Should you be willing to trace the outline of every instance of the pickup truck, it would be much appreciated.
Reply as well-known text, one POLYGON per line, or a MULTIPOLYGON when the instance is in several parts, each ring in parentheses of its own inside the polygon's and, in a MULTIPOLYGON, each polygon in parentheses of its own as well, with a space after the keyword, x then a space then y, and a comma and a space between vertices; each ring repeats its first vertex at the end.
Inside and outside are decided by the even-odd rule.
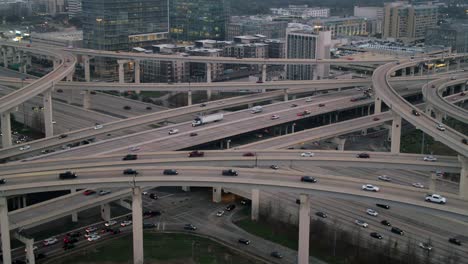
POLYGON ((425 197, 425 201, 430 202, 442 204, 445 204, 446 202, 446 198, 441 196, 442 195, 434 194, 429 194, 425 197))

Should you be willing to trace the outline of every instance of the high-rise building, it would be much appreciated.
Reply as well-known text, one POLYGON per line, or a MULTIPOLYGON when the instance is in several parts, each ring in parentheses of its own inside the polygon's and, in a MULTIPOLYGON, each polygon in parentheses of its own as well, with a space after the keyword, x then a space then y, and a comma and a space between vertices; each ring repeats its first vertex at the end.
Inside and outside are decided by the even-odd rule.
POLYGON ((425 45, 441 45, 446 47, 450 47, 453 52, 462 53, 468 52, 468 24, 457 23, 453 24, 443 24, 437 27, 429 28, 427 31, 425 41, 425 45))
POLYGON ((230 14, 230 0, 170 0, 170 37, 176 41, 193 41, 202 39, 225 40, 226 34, 226 29, 230 14))
POLYGON ((228 25, 227 32, 227 40, 233 40, 234 36, 249 35, 255 35, 260 34, 265 36, 271 39, 284 39, 286 34, 286 29, 288 25, 288 21, 276 21, 273 17, 269 16, 233 16, 230 21, 228 25))
POLYGON ((289 7, 285 8, 269 8, 273 15, 290 16, 299 17, 305 19, 309 18, 322 17, 329 17, 330 13, 330 8, 308 7, 308 5, 289 5, 289 7))
POLYGON ((112 0, 82 0, 83 26, 83 46, 86 48, 102 50, 128 50, 133 47, 147 46, 153 44, 157 44, 160 39, 165 39, 168 25, 167 6, 167 0, 122 0, 118 1, 112 0))
POLYGON ((69 18, 71 18, 80 15, 82 11, 82 0, 68 0, 68 12, 69 18))
POLYGON ((418 39, 423 39, 428 28, 436 26, 437 20, 438 7, 433 5, 411 5, 404 2, 394 2, 385 4, 384 9, 384 17, 383 38, 392 38, 406 40, 410 41, 418 39))
POLYGON ((361 36, 368 35, 367 26, 367 21, 365 18, 357 17, 330 17, 332 18, 317 19, 310 22, 311 25, 315 28, 320 28, 325 31, 331 31, 332 37, 339 36, 361 36))
MULTIPOLYGON (((331 31, 294 30, 288 29, 286 40, 286 58, 311 59, 326 59, 330 58, 331 38, 331 31)), ((288 65, 286 73, 287 79, 294 80, 306 80, 321 79, 328 76, 329 72, 329 65, 322 64, 318 65, 288 65)))
POLYGON ((384 15, 384 11, 382 7, 368 7, 354 6, 354 16, 357 17, 366 18, 367 20, 367 30, 370 35, 379 34, 383 33, 382 32, 383 20, 384 15))

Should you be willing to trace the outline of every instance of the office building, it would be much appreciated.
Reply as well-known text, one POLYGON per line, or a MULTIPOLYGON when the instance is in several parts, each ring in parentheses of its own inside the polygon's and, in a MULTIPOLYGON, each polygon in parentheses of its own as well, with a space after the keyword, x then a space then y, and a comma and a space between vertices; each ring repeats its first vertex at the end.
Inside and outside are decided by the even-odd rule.
POLYGON ((463 53, 468 52, 468 24, 457 23, 455 24, 443 24, 439 26, 431 28, 428 28, 426 35, 425 41, 426 45, 440 45, 451 48, 452 52, 463 53))
POLYGON ((170 38, 176 41, 193 41, 202 39, 225 40, 226 34, 226 29, 230 14, 229 9, 230 0, 172 0, 170 3, 170 38))
POLYGON ((433 5, 411 5, 404 2, 394 2, 385 4, 384 9, 384 17, 383 38, 389 38, 400 39, 406 41, 411 41, 425 38, 426 30, 437 25, 437 19, 438 7, 433 5))
POLYGON ((82 9, 82 0, 68 0, 68 12, 69 18, 70 18, 81 15, 82 9))
POLYGON ((355 6, 354 9, 354 16, 357 17, 366 18, 367 20, 367 32, 371 35, 381 34, 382 32, 383 20, 384 15, 384 11, 382 7, 365 7, 355 6))
POLYGON ((234 36, 251 35, 256 35, 258 34, 263 35, 270 39, 284 39, 286 34, 286 29, 288 25, 288 21, 276 21, 273 17, 269 16, 233 16, 230 21, 227 28, 227 40, 233 40, 234 36))
POLYGON ((331 31, 332 37, 339 36, 368 36, 367 27, 367 19, 359 17, 333 17, 331 18, 319 19, 313 20, 309 22, 312 26, 312 27, 316 29, 320 29, 324 31, 331 31))
MULTIPOLYGON (((331 39, 331 31, 294 30, 288 30, 286 40, 286 58, 311 59, 327 59, 330 57, 331 39)), ((294 80, 309 80, 320 79, 328 77, 329 71, 329 65, 321 64, 319 65, 288 65, 286 68, 286 73, 287 79, 294 80)))
POLYGON ((289 5, 289 7, 285 8, 270 8, 271 13, 275 15, 284 16, 289 16, 298 17, 304 19, 320 17, 324 18, 329 17, 330 13, 330 8, 308 7, 308 5, 289 5))

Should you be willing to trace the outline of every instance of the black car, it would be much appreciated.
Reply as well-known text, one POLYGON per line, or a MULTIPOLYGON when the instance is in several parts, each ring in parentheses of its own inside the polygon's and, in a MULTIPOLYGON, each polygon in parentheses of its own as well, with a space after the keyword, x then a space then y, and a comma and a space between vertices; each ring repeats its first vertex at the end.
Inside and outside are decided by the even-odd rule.
POLYGON ((173 169, 165 169, 163 172, 164 175, 177 175, 179 174, 177 170, 173 169))
POLYGON ((300 199, 296 199, 296 204, 300 205, 301 203, 300 199))
POLYGON ((299 105, 295 104, 291 104, 291 107, 297 107, 299 105))
MULTIPOLYGON (((315 214, 320 217, 325 218, 327 218, 328 217, 326 213, 322 212, 316 212, 315 214)), ((300 200, 299 201, 300 203, 300 200)))
POLYGON ((137 160, 137 158, 138 158, 136 154, 126 154, 128 155, 124 156, 122 160, 137 160))
POLYGON ((205 107, 206 105, 207 104, 204 103, 200 104, 200 107, 205 107))
POLYGON ((376 206, 386 209, 390 209, 390 206, 385 204, 381 204, 377 203, 376 206))
POLYGON ((7 181, 3 178, 1 179, 0 180, 0 184, 5 184, 6 182, 7 181))
POLYGON ((317 181, 314 177, 308 176, 305 176, 301 177, 301 182, 305 182, 316 183, 317 181))
POLYGON ((403 235, 404 235, 404 231, 396 227, 392 227, 391 232, 396 234, 403 235))
POLYGON ((196 136, 199 134, 197 133, 193 132, 189 134, 191 137, 196 136))
POLYGON ((238 176, 238 172, 236 170, 230 169, 228 170, 223 170, 222 173, 223 176, 238 176))
POLYGON ((65 171, 67 172, 61 173, 59 175, 59 179, 72 179, 77 178, 76 174, 75 173, 70 171, 65 171))
POLYGON ((390 222, 389 222, 386 220, 382 220, 381 223, 382 225, 391 226, 390 222))
POLYGON ((159 198, 156 194, 152 193, 151 192, 149 196, 150 198, 151 199, 157 200, 159 198))
POLYGON ((372 232, 371 231, 370 236, 377 239, 383 239, 383 236, 380 234, 376 232, 372 232))
POLYGON ((64 134, 63 134, 59 136, 59 139, 62 139, 68 137, 68 135, 64 134))
POLYGON ((125 169, 123 172, 124 175, 137 175, 138 173, 139 172, 133 169, 125 169))
POLYGON ((230 204, 232 205, 228 205, 226 208, 226 211, 233 211, 231 210, 235 209, 236 206, 234 204, 230 204))
POLYGON ((146 109, 147 110, 152 110, 152 107, 151 106, 147 106, 146 109))
POLYGON ((129 106, 124 106, 123 109, 126 110, 131 110, 131 107, 129 106))
POLYGON ((184 227, 185 230, 191 230, 192 231, 197 230, 197 227, 191 224, 186 224, 184 227))
POLYGON ((460 141, 464 144, 467 145, 468 144, 468 140, 464 138, 460 141))
POLYGON ((143 227, 144 229, 153 228, 155 227, 155 224, 153 223, 143 223, 143 227))
POLYGON ((417 111, 413 109, 412 112, 412 114, 416 116, 420 116, 420 113, 417 111))
POLYGON ((241 238, 241 239, 238 240, 238 242, 243 244, 248 245, 250 244, 250 240, 241 238))
POLYGON ((274 252, 271 252, 271 256, 275 258, 282 259, 283 257, 283 256, 280 252, 276 251, 272 251, 274 252))
POLYGON ((449 238, 449 239, 448 241, 453 244, 461 246, 461 244, 462 244, 460 240, 455 238, 449 238))
POLYGON ((370 155, 367 153, 360 153, 355 157, 360 158, 370 158, 370 155))

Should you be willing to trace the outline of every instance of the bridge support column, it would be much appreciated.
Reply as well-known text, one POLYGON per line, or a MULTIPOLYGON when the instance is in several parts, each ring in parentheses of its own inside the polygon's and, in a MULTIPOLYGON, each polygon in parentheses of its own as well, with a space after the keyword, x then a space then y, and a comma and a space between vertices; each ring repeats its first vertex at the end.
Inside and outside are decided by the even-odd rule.
POLYGON ((52 59, 53 61, 53 69, 56 70, 60 64, 60 60, 56 59, 52 59))
POLYGON ((207 83, 211 83, 212 81, 212 65, 211 63, 207 63, 206 66, 206 79, 207 83))
POLYGON ((134 71, 135 77, 134 75, 135 83, 140 83, 140 62, 139 60, 135 60, 134 63, 134 71))
POLYGON ((259 198, 260 200, 260 193, 259 189, 252 189, 251 204, 251 220, 254 221, 258 221, 259 219, 259 209, 260 203, 259 198))
POLYGON ((392 113, 393 117, 391 133, 391 152, 394 153, 399 153, 400 151, 401 131, 401 126, 402 118, 396 113, 394 112, 392 113))
POLYGON ((15 233, 14 235, 16 239, 17 239, 20 241, 25 244, 26 259, 28 264, 33 264, 35 263, 34 244, 34 240, 35 239, 26 237, 18 233, 15 233))
POLYGON ((402 68, 404 69, 401 69, 401 76, 404 77, 406 76, 406 68, 402 68))
POLYGON ((361 131, 361 135, 366 136, 368 132, 367 129, 362 129, 361 131))
POLYGON ((437 177, 435 172, 431 172, 429 184, 428 188, 430 192, 435 192, 436 190, 436 181, 437 177))
MULTIPOLYGON (((77 223, 78 221, 78 212, 74 211, 76 212, 74 212, 71 214, 72 220, 73 223, 77 223)), ((71 188, 70 193, 75 193, 76 191, 76 189, 72 189, 71 188)))
POLYGON ((415 72, 415 67, 413 66, 414 67, 410 67, 410 75, 413 76, 414 76, 415 72))
POLYGON ((3 63, 5 68, 8 68, 8 52, 6 48, 4 47, 2 47, 2 49, 3 63))
POLYGON ((337 137, 333 138, 333 142, 338 145, 337 148, 337 150, 342 151, 344 151, 345 141, 346 143, 346 138, 342 138, 337 137))
POLYGON ((21 197, 22 201, 22 207, 27 207, 27 196, 26 195, 22 195, 21 197))
POLYGON ((83 108, 86 109, 90 109, 91 107, 91 96, 89 91, 88 90, 84 90, 86 91, 83 91, 83 108))
POLYGON ((288 91, 289 90, 285 89, 283 91, 284 100, 285 102, 288 101, 289 97, 288 99, 289 95, 288 96, 288 91))
POLYGON ((267 65, 265 64, 263 65, 262 66, 262 82, 266 82, 267 78, 267 65))
POLYGON ((213 202, 217 203, 221 202, 222 198, 222 187, 213 187, 212 192, 212 198, 213 202))
POLYGON ((119 83, 124 83, 125 81, 124 68, 124 64, 127 62, 124 60, 120 60, 116 61, 118 62, 118 75, 119 83))
POLYGON ((310 199, 309 195, 305 194, 300 194, 299 217, 299 235, 298 260, 297 264, 309 264, 309 247, 310 225, 310 199))
POLYGON ((6 111, 8 112, 1 113, 1 121, 2 143, 2 148, 4 148, 12 146, 11 125, 10 112, 6 111))
POLYGON ((381 113, 382 109, 382 103, 381 98, 377 96, 377 93, 376 96, 374 106, 374 114, 379 113, 381 113))
POLYGON ((73 80, 73 73, 70 73, 70 74, 66 76, 66 81, 68 82, 72 82, 73 80))
POLYGON ((424 70, 423 66, 420 66, 419 69, 419 75, 422 76, 424 71, 424 70))
POLYGON ((1 239, 3 259, 3 263, 10 263, 12 262, 11 251, 10 230, 9 226, 8 211, 8 205, 6 197, 0 197, 0 225, 1 239))
POLYGON ((458 159, 461 164, 462 170, 461 168, 460 174, 459 191, 459 195, 461 199, 468 200, 468 158, 460 155, 459 154, 458 159))
POLYGON ((183 186, 181 187, 184 192, 190 192, 190 186, 183 186))
POLYGON ((45 92, 44 93, 43 97, 44 115, 44 119, 45 131, 46 137, 50 137, 53 136, 53 123, 52 104, 52 98, 51 89, 50 89, 45 92))
POLYGON ((444 115, 443 113, 437 110, 432 109, 434 110, 435 118, 437 121, 441 123, 443 119, 444 115))
POLYGON ((101 218, 105 221, 109 221, 111 218, 111 208, 109 203, 105 204, 103 204, 100 206, 101 210, 101 218))
POLYGON ((89 56, 85 55, 82 56, 84 66, 85 80, 86 82, 90 82, 90 60, 89 56))
POLYGON ((22 63, 23 53, 23 51, 19 50, 18 49, 16 60, 17 58, 17 63, 20 64, 22 63))
POLYGON ((132 222, 133 240, 133 264, 143 264, 144 259, 143 244, 143 227, 142 196, 142 192, 140 187, 132 187, 132 218, 133 224, 132 222))
POLYGON ((461 64, 461 60, 459 59, 457 60, 456 61, 456 65, 457 63, 456 69, 459 70, 460 70, 461 64))
POLYGON ((192 91, 188 91, 187 99, 188 101, 187 105, 190 106, 192 105, 192 91))
POLYGON ((453 95, 455 92, 455 87, 454 86, 450 86, 448 89, 448 95, 453 95))

